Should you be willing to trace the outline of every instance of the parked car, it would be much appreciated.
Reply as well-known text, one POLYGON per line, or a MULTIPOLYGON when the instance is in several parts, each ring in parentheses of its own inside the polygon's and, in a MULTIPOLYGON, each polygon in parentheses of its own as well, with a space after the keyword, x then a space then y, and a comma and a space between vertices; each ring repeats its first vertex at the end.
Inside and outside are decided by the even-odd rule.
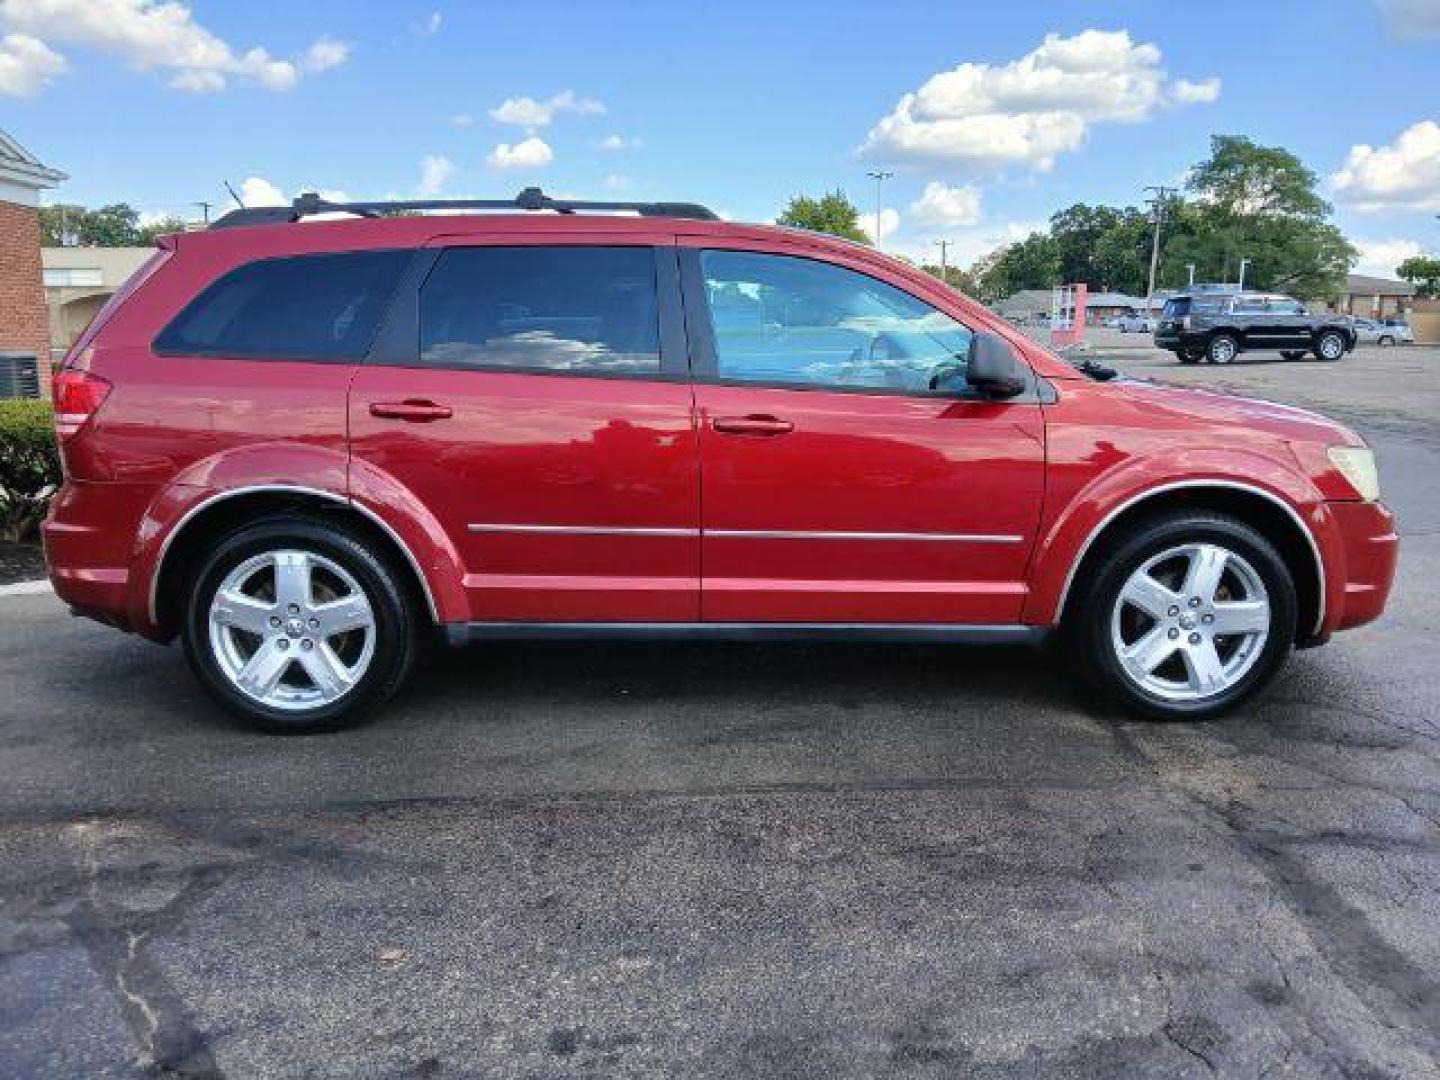
POLYGON ((1356 331, 1343 317, 1325 313, 1310 313, 1301 302, 1281 294, 1195 292, 1175 296, 1166 301, 1154 338, 1157 347, 1173 351, 1182 363, 1230 363, 1245 351, 1276 350, 1286 359, 1297 360, 1309 353, 1324 361, 1337 361, 1355 347, 1356 331))
POLYGON ((113 297, 68 355, 53 384, 66 478, 43 529, 55 592, 75 612, 163 643, 178 637, 201 684, 239 718, 270 731, 315 731, 355 722, 401 689, 425 634, 449 640, 664 637, 1062 643, 1087 683, 1144 716, 1211 717, 1261 689, 1292 650, 1378 617, 1391 587, 1398 545, 1369 450, 1355 433, 1310 412, 1123 379, 1093 365, 1074 367, 918 269, 866 247, 803 231, 721 222, 701 206, 562 202, 529 189, 516 200, 335 205, 307 195, 290 207, 233 211, 206 230, 164 237, 155 256, 113 297), (319 212, 370 215, 298 224, 319 212))
POLYGON ((1353 322, 1357 337, 1357 343, 1390 346, 1401 344, 1413 344, 1414 340, 1413 333, 1407 323, 1402 320, 1378 320, 1356 317, 1353 322))
POLYGON ((1147 313, 1129 312, 1119 317, 1116 321, 1116 327, 1123 333, 1135 332, 1140 333, 1154 333, 1157 327, 1157 319, 1152 315, 1147 313))

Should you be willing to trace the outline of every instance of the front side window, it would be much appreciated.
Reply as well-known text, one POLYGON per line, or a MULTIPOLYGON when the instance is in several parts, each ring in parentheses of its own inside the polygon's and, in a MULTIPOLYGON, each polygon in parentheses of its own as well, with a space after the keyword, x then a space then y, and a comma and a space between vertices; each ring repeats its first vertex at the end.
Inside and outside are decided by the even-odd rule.
POLYGON ((201 293, 156 337, 155 348, 163 353, 312 360, 359 360, 369 347, 411 252, 402 250, 379 250, 263 259, 229 271, 201 293))
POLYGON ((966 393, 965 370, 973 335, 971 331, 931 305, 866 274, 806 258, 735 251, 703 250, 700 260, 715 346, 717 374, 722 380, 841 388, 870 388, 906 393, 966 393))
POLYGON ((659 374, 660 358, 654 251, 647 247, 455 247, 444 251, 422 289, 420 299, 420 361, 427 365, 642 376, 659 374))

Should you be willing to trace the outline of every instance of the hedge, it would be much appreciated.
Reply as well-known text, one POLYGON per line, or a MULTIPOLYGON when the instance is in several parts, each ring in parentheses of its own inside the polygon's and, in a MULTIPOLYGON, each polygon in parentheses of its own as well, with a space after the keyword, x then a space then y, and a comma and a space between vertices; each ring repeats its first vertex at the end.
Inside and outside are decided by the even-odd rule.
POLYGON ((18 400, 0 400, 0 539, 19 542, 38 540, 39 525, 45 515, 49 501, 62 479, 61 467, 55 438, 51 405, 45 401, 22 399, 18 400))

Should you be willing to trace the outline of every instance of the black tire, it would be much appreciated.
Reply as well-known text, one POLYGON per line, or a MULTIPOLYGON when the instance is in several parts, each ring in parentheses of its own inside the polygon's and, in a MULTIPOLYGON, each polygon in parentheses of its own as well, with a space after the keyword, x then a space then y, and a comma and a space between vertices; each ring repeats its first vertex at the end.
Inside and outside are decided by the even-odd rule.
POLYGON ((1394 337, 1387 335, 1383 335, 1377 339, 1377 344, 1381 346, 1394 346, 1396 342, 1394 337))
POLYGON ((1207 362, 1214 364, 1224 364, 1233 362, 1238 356, 1240 352, 1239 342, 1233 335, 1222 333, 1213 336, 1207 343, 1205 350, 1205 358, 1207 362))
POLYGON ((1257 530, 1234 518, 1211 512, 1172 512, 1147 521, 1128 534, 1115 538, 1093 556, 1067 605, 1062 635, 1070 658, 1083 684, 1093 693, 1145 719, 1194 721, 1213 718, 1258 693, 1271 681, 1293 646, 1297 621, 1298 600, 1290 571, 1277 551, 1257 530), (1242 557, 1259 574, 1271 605, 1267 638, 1251 668, 1232 685, 1215 695, 1194 701, 1171 701, 1148 691, 1126 674, 1113 644, 1112 619, 1120 592, 1131 575, 1151 558, 1181 543, 1215 543, 1242 557))
POLYGON ((1306 350, 1295 350, 1281 350, 1281 356, 1285 359, 1291 361, 1302 359, 1306 354, 1306 350))
POLYGON ((1328 362, 1337 361, 1343 357, 1347 349, 1347 342, 1344 335, 1340 331, 1334 330, 1326 330, 1319 333, 1315 339, 1313 351, 1317 359, 1328 362))
POLYGON ((259 521, 222 539, 189 581, 181 636, 186 658, 204 688, 223 707, 248 726, 275 734, 310 734, 352 727, 371 715, 393 695, 410 672, 419 644, 419 620, 409 593, 393 566, 367 541, 344 530, 304 516, 279 516, 259 521), (209 619, 212 600, 227 575, 246 560, 272 549, 299 549, 329 559, 355 579, 369 604, 374 626, 374 652, 360 677, 335 700, 299 711, 271 707, 239 690, 222 668, 211 649, 209 619))

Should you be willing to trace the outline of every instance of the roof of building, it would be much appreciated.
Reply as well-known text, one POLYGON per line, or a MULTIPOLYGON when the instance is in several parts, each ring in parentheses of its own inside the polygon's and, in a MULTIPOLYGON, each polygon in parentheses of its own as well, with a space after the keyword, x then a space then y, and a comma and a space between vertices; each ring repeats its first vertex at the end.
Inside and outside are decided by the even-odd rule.
POLYGON ((35 189, 54 187, 68 178, 66 174, 43 165, 39 160, 4 131, 0 129, 0 178, 18 185, 35 189))
POLYGON ((1348 274, 1343 292, 1350 294, 1361 295, 1412 296, 1416 293, 1416 286, 1408 282, 1360 274, 1348 274))
POLYGON ((1017 292, 996 302, 995 309, 1003 314, 1019 313, 1026 314, 1043 311, 1049 312, 1052 305, 1052 291, 1048 289, 1030 289, 1017 292))

